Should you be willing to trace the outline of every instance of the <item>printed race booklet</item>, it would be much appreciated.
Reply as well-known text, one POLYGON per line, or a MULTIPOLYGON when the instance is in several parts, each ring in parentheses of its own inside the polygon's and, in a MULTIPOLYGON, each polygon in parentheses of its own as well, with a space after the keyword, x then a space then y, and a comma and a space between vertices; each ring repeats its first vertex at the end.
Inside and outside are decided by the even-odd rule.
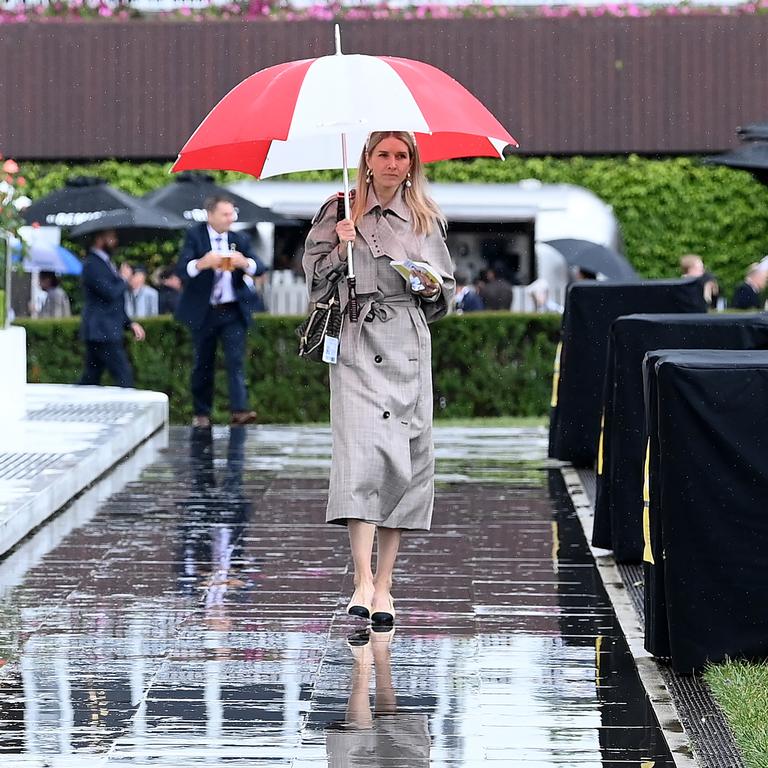
POLYGON ((389 264, 407 281, 411 280, 411 270, 417 270, 422 272, 428 276, 431 280, 439 285, 443 285, 443 278, 432 266, 425 262, 417 261, 413 261, 409 259, 399 261, 393 261, 389 264))

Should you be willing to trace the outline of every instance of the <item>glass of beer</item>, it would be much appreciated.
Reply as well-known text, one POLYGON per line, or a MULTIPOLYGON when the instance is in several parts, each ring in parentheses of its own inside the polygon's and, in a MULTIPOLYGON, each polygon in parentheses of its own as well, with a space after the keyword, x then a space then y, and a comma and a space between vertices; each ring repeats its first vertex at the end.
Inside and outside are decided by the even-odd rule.
POLYGON ((226 252, 221 254, 221 262, 219 267, 222 271, 226 271, 230 272, 234 269, 232 261, 232 256, 236 250, 236 246, 233 242, 230 245, 230 252, 226 252))

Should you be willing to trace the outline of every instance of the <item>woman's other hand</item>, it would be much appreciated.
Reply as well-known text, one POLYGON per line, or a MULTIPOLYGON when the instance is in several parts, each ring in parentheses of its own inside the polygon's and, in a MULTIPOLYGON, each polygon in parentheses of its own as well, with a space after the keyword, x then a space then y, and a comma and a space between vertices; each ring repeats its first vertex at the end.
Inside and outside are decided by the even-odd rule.
POLYGON ((411 278, 419 281, 423 287, 423 289, 416 291, 425 298, 433 298, 439 293, 440 289, 439 284, 432 280, 430 278, 427 274, 420 270, 411 270, 410 272, 411 278))

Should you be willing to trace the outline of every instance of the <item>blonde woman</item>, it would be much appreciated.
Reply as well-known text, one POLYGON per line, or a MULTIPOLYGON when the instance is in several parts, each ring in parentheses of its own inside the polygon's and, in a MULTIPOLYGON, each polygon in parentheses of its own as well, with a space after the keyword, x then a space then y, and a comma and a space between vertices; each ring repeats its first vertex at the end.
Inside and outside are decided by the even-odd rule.
MULTIPOLYGON (((329 199, 319 210, 307 239, 303 263, 312 301, 327 291, 327 275, 335 269, 344 269, 348 242, 353 244, 360 311, 359 323, 345 319, 337 364, 330 365, 332 464, 326 522, 347 524, 355 573, 354 592, 346 611, 383 628, 394 625, 395 611, 391 593, 393 572, 403 530, 429 530, 434 498, 434 459, 432 437, 431 339, 427 324, 445 314, 454 294, 452 264, 444 240, 445 220, 426 190, 427 185, 413 135, 403 132, 372 132, 361 155, 351 219, 337 220, 336 198, 329 199), (404 259, 426 262, 442 279, 442 285, 422 272, 413 272, 408 282, 390 264, 404 259), (376 569, 371 568, 374 540, 377 545, 376 569)), ((346 303, 346 285, 341 286, 342 301, 346 303)))

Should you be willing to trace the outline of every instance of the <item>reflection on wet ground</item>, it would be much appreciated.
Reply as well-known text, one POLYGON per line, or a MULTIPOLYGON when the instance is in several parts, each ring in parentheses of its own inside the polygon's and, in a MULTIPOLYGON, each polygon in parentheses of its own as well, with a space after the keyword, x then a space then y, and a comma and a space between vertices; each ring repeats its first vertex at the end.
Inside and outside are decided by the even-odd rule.
POLYGON ((343 612, 352 586, 344 529, 323 524, 330 435, 323 429, 269 428, 198 431, 172 429, 169 446, 140 476, 99 506, 94 502, 68 526, 67 513, 57 520, 62 533, 46 553, 18 550, 0 565, 0 763, 4 766, 322 766, 389 767, 509 765, 537 768, 556 766, 634 766, 648 768, 672 765, 557 472, 545 466, 546 437, 540 430, 437 430, 439 484, 433 532, 405 537, 396 589, 398 624, 395 633, 365 633, 343 612))

